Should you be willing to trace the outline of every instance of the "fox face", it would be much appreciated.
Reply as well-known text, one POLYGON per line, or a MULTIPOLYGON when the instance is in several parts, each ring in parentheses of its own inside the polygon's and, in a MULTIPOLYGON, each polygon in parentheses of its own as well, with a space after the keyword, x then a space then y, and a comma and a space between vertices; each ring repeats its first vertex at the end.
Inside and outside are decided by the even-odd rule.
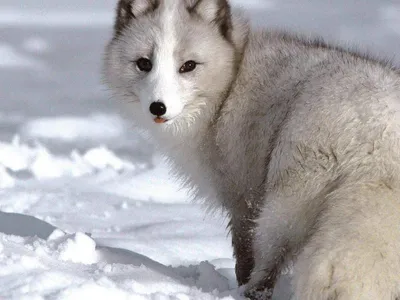
POLYGON ((136 121, 141 125, 163 131, 177 132, 195 127, 196 120, 201 116, 211 117, 232 83, 236 66, 236 55, 232 35, 231 14, 229 4, 223 0, 119 0, 113 38, 106 50, 105 69, 106 81, 116 96, 128 103, 136 121))

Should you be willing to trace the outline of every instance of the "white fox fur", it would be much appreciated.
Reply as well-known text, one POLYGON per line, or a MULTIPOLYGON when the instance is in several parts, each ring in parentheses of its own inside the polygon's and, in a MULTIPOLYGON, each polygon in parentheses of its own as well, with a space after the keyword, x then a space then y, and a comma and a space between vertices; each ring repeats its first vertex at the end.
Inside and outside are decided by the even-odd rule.
POLYGON ((213 207, 222 207, 229 215, 234 249, 237 259, 236 271, 239 284, 246 284, 249 297, 269 294, 258 292, 273 288, 283 266, 289 259, 294 261, 294 298, 299 300, 368 299, 398 299, 400 293, 400 72, 387 64, 353 52, 279 32, 251 28, 241 14, 232 12, 226 0, 120 0, 113 39, 107 48, 105 63, 105 77, 115 96, 125 102, 128 112, 139 127, 145 130, 158 142, 159 150, 168 155, 177 173, 194 189, 195 195, 213 207), (165 123, 159 124, 149 110, 150 103, 162 101, 166 105, 165 123), (144 73, 135 65, 142 56, 154 65, 151 71, 144 73), (179 73, 181 65, 190 60, 198 63, 193 72, 179 73))

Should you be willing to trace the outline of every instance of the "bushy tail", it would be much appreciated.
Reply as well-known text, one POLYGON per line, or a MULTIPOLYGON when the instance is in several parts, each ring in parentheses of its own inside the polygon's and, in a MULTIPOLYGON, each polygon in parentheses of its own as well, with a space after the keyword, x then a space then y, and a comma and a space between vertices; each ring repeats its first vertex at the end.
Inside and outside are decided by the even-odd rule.
POLYGON ((295 300, 302 300, 391 300, 400 299, 400 190, 392 188, 382 183, 362 183, 355 185, 341 188, 327 196, 326 208, 315 227, 315 231, 310 237, 295 263, 294 278, 295 300))

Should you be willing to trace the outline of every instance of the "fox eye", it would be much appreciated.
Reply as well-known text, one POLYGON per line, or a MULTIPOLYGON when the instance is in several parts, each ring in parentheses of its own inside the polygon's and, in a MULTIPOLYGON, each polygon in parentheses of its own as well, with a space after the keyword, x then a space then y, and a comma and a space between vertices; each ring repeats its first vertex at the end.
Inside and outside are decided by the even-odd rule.
POLYGON ((184 73, 191 72, 196 68, 197 64, 195 61, 191 60, 190 60, 186 62, 181 66, 180 70, 179 68, 179 73, 184 73))
POLYGON ((139 70, 145 72, 149 72, 151 71, 153 66, 151 61, 147 58, 141 58, 136 61, 136 65, 139 70))

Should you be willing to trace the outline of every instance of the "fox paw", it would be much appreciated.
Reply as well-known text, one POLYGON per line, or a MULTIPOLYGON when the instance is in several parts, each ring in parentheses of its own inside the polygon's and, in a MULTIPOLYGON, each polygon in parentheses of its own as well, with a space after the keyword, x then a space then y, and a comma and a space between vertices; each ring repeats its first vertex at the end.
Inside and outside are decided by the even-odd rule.
POLYGON ((272 299, 273 291, 273 289, 268 289, 268 288, 264 290, 254 289, 250 289, 245 291, 244 294, 245 297, 250 300, 268 300, 272 299))

